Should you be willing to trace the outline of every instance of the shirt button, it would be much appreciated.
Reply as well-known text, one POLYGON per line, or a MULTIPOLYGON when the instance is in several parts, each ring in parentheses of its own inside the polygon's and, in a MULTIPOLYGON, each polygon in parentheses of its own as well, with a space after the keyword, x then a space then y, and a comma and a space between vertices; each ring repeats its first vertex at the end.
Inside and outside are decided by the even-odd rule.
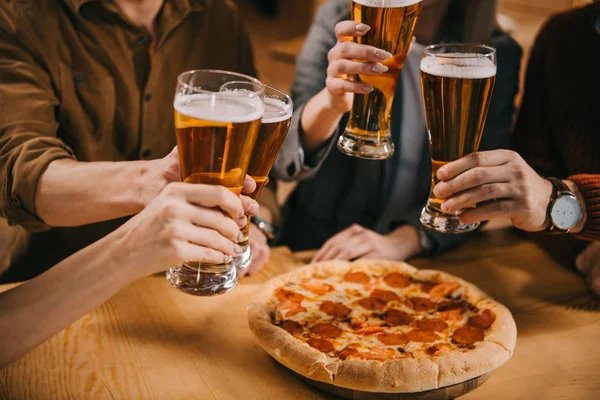
POLYGON ((146 45, 147 41, 147 38, 144 36, 140 36, 142 37, 139 37, 137 41, 140 46, 142 46, 146 45))
POLYGON ((150 93, 146 93, 144 96, 144 100, 147 102, 151 101, 152 99, 152 94, 150 93))
POLYGON ((151 155, 151 150, 149 149, 144 149, 141 154, 142 158, 149 158, 151 155))

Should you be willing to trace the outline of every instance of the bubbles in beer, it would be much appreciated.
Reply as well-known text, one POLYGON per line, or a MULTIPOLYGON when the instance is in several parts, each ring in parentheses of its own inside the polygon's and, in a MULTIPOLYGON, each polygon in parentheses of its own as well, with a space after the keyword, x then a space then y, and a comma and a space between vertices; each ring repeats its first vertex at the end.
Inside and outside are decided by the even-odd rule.
POLYGON ((488 58, 476 54, 462 53, 449 53, 436 57, 425 57, 421 62, 421 70, 431 75, 448 78, 473 79, 484 79, 496 76, 497 68, 493 61, 488 58))
POLYGON ((405 7, 416 4, 421 2, 423 0, 352 0, 356 3, 360 4, 364 6, 373 7, 384 8, 388 8, 405 7))
POLYGON ((263 101, 257 96, 251 97, 247 96, 239 97, 234 94, 230 96, 225 96, 221 95, 218 97, 208 94, 194 94, 190 95, 177 95, 174 102, 174 109, 181 114, 200 120, 228 123, 242 123, 254 121, 261 118, 264 108, 263 101))

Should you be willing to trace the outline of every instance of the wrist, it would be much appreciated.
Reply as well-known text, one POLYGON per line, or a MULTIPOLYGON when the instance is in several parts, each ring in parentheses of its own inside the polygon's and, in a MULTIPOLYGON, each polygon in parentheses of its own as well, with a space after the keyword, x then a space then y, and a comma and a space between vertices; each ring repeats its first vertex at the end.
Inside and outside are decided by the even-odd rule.
POLYGON ((424 250, 421 244, 419 229, 411 225, 403 225, 388 235, 396 241, 396 245, 398 249, 402 249, 403 253, 400 258, 404 260, 415 257, 423 253, 424 250))

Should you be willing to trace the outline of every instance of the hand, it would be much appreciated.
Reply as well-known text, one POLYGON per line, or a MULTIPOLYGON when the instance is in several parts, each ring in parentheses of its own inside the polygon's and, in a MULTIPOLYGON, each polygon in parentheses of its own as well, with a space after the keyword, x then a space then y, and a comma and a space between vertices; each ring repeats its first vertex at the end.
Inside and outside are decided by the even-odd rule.
POLYGON ((161 159, 147 161, 143 161, 147 165, 142 171, 142 175, 140 191, 140 198, 144 207, 150 204, 169 183, 176 182, 180 182, 181 178, 180 173, 178 153, 178 149, 176 146, 167 156, 161 159))
POLYGON ((529 232, 540 231, 548 227, 547 209, 553 189, 552 184, 538 175, 516 152, 505 150, 494 150, 485 152, 473 153, 440 168, 436 176, 442 181, 435 186, 434 195, 446 200, 441 207, 444 213, 453 213, 466 208, 459 218, 461 222, 467 224, 503 217, 509 217, 515 227, 529 232), (482 202, 477 208, 467 209, 469 207, 482 202))
MULTIPOLYGON (((239 254, 243 250, 235 244, 241 239, 240 228, 244 226, 247 220, 241 199, 225 187, 211 185, 176 183, 171 183, 139 214, 131 219, 114 233, 117 238, 117 245, 129 267, 139 277, 162 271, 170 267, 191 261, 197 261, 209 263, 221 263, 230 261, 233 254, 239 254)), ((257 207, 250 202, 246 202, 253 207, 257 207)))
POLYGON ((399 261, 403 261, 419 254, 422 250, 420 246, 418 230, 412 226, 405 225, 386 235, 381 235, 375 232, 357 225, 352 226, 334 236, 326 242, 314 257, 313 262, 329 260, 346 260, 346 261, 358 259, 382 259, 399 261))
POLYGON ((589 244, 586 248, 576 259, 576 268, 585 276, 589 286, 596 296, 600 297, 600 242, 589 244))
POLYGON ((353 21, 343 21, 336 24, 335 31, 338 42, 328 53, 329 66, 327 70, 326 88, 329 94, 330 107, 340 113, 350 112, 354 93, 367 94, 374 89, 371 85, 353 81, 348 79, 348 75, 353 76, 358 74, 376 76, 380 75, 390 69, 381 62, 394 56, 388 52, 371 46, 351 42, 353 37, 360 37, 366 34, 371 28, 367 25, 353 21))
POLYGON ((249 241, 248 241, 252 254, 252 258, 250 266, 245 270, 240 273, 240 276, 251 275, 259 271, 262 266, 266 263, 270 256, 270 248, 267 243, 267 238, 259 228, 255 224, 251 224, 249 232, 249 241))

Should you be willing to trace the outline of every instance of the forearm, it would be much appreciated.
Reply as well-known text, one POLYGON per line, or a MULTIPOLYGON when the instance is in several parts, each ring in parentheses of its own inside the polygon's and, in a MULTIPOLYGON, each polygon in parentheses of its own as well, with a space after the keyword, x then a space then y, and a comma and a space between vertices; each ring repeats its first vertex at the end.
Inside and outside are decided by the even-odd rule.
POLYGON ((302 143, 305 151, 309 152, 314 151, 321 147, 335 132, 341 119, 344 114, 331 107, 330 95, 326 88, 325 88, 309 100, 306 104, 301 117, 302 137, 302 143))
POLYGON ((0 368, 8 365, 103 303, 137 277, 130 270, 122 268, 119 263, 126 255, 119 254, 119 247, 113 235, 105 238, 70 257, 43 274, 28 282, 0 295, 0 360, 0 368))
POLYGON ((42 176, 37 188, 35 204, 37 216, 47 224, 55 227, 78 226, 123 217, 140 212, 144 206, 142 201, 143 197, 140 189, 147 163, 143 161, 127 162, 98 162, 86 163, 63 159, 54 161, 50 164, 42 176))

